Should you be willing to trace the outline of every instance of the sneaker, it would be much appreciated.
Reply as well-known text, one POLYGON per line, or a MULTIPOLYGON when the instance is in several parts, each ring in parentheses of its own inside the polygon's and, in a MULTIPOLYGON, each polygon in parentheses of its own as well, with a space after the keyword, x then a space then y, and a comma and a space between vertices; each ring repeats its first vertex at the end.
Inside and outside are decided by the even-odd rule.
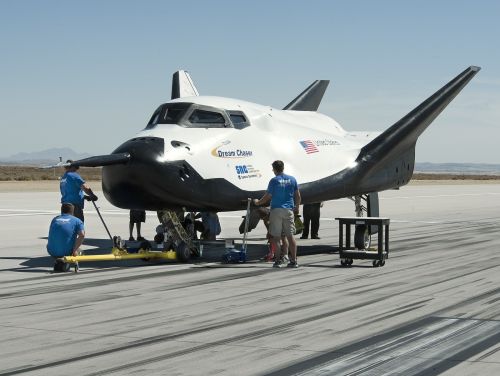
POLYGON ((135 241, 134 237, 132 236, 130 236, 129 239, 129 241, 135 241))
POLYGON ((281 268, 282 266, 282 265, 281 261, 275 261, 273 265, 273 268, 281 268))
POLYGON ((306 236, 301 236, 300 239, 308 239, 308 237, 306 236))
POLYGON ((139 241, 143 241, 146 239, 144 237, 140 236, 136 239, 139 241))
POLYGON ((66 263, 61 260, 56 260, 55 265, 54 263, 53 271, 56 273, 64 272, 68 272, 70 269, 70 264, 66 263))
POLYGON ((290 268, 298 268, 299 266, 297 262, 292 261, 288 263, 287 267, 290 268))
POLYGON ((56 261, 53 267, 53 271, 57 273, 58 272, 62 272, 62 262, 56 261))
POLYGON ((317 235, 313 236, 312 235, 311 239, 322 239, 317 235))
POLYGON ((286 255, 282 257, 280 261, 281 261, 282 264, 287 264, 290 260, 288 256, 289 255, 286 255))

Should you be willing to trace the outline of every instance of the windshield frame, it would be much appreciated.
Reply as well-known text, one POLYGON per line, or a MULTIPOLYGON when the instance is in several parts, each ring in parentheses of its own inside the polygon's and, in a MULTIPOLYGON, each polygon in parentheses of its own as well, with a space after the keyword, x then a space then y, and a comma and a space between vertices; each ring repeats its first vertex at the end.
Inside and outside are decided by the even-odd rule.
POLYGON ((145 129, 152 129, 161 124, 174 124, 186 128, 206 128, 204 129, 215 128, 223 129, 226 128, 237 129, 241 130, 251 125, 245 113, 241 111, 225 110, 220 108, 188 102, 169 102, 161 105, 154 111, 145 129), (189 120, 193 113, 197 110, 216 113, 224 119, 224 123, 215 123, 193 122, 189 120), (172 108, 181 108, 182 112, 180 116, 177 116, 173 121, 162 121, 161 118, 165 116, 165 111, 172 108), (234 123, 231 119, 231 115, 235 115, 240 116, 246 119, 246 122, 234 123))

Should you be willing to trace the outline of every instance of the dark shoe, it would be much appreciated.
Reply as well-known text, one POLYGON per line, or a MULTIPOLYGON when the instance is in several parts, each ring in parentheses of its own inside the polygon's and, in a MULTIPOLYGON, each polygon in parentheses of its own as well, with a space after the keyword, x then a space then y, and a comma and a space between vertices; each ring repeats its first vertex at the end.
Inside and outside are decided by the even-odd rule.
POLYGON ((288 263, 287 267, 290 268, 298 268, 299 266, 297 262, 290 261, 292 262, 288 263))
POLYGON ((317 236, 312 236, 311 239, 322 239, 320 237, 316 235, 317 236))
POLYGON ((135 241, 134 237, 132 236, 130 236, 129 239, 129 241, 135 241))
POLYGON ((140 236, 137 238, 137 241, 143 241, 146 239, 144 237, 140 236))
POLYGON ((309 237, 305 236, 301 236, 300 239, 306 239, 309 237))
POLYGON ((62 272, 68 272, 70 269, 70 264, 66 263, 61 260, 56 260, 55 265, 54 263, 53 271, 57 273, 62 272))
POLYGON ((275 261, 273 265, 273 268, 281 268, 283 264, 282 265, 281 261, 275 261))
POLYGON ((53 271, 56 272, 62 272, 62 262, 56 261, 53 267, 53 271))

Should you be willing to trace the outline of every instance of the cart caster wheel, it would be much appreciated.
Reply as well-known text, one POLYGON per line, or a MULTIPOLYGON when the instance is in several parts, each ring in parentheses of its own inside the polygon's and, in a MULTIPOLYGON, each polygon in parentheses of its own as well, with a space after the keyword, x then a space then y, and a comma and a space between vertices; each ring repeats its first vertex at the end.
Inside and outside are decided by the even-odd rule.
POLYGON ((347 261, 349 266, 351 266, 353 263, 353 259, 348 259, 347 261))
POLYGON ((384 266, 385 264, 385 260, 381 260, 383 261, 380 261, 380 266, 384 266))
POLYGON ((346 266, 348 265, 346 261, 347 260, 341 259, 340 262, 341 266, 345 267, 346 266))
POLYGON ((379 265, 379 261, 378 260, 374 260, 372 264, 374 268, 375 267, 378 267, 379 265))

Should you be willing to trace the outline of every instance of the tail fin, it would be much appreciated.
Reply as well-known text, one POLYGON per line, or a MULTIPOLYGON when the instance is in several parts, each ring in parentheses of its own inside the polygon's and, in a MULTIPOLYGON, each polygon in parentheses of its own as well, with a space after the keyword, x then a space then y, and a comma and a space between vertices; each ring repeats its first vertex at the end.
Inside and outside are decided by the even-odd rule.
POLYGON ((282 109, 284 110, 309 111, 317 111, 327 87, 329 83, 329 80, 316 80, 299 95, 286 106, 282 109))
POLYGON ((356 161, 361 162, 377 161, 377 163, 383 163, 383 161, 402 153, 415 145, 418 138, 422 133, 477 73, 481 68, 476 66, 471 66, 465 70, 435 93, 413 110, 369 143, 363 147, 356 161))
POLYGON ((173 74, 172 82, 172 86, 171 99, 193 96, 200 96, 188 72, 183 70, 179 70, 173 74))

